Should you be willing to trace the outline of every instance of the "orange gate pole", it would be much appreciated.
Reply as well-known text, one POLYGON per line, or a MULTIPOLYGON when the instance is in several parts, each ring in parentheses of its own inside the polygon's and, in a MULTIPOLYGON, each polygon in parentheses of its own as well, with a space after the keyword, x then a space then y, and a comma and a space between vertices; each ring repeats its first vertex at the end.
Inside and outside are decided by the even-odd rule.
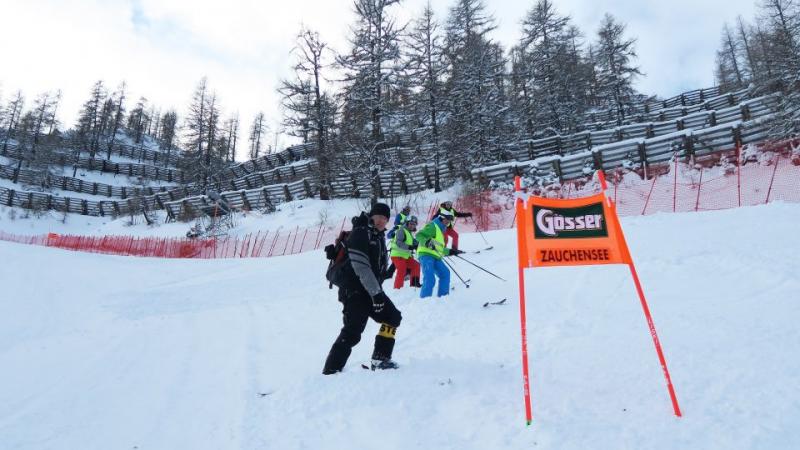
MULTIPOLYGON (((525 267, 522 262, 523 258, 524 235, 525 231, 521 224, 525 221, 520 219, 517 223, 517 230, 518 254, 519 258, 518 265, 519 295, 521 338, 522 361, 523 375, 523 389, 525 406, 526 420, 527 425, 532 424, 532 412, 530 392, 527 344, 526 318, 525 295, 524 272, 525 267)), ((515 177, 515 192, 521 192, 521 181, 519 177, 515 177)), ((516 211, 520 210, 523 206, 523 200, 517 197, 516 204, 516 211)), ((515 214, 515 216, 521 216, 521 214, 515 214)))

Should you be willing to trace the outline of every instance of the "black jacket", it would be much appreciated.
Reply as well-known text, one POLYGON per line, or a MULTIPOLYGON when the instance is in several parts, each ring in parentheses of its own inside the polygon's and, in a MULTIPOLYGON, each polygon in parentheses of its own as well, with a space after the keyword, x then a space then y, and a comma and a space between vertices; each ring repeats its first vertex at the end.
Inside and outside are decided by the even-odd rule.
POLYGON ((354 278, 347 285, 366 292, 371 298, 383 291, 381 285, 386 276, 388 268, 388 263, 384 232, 376 230, 365 212, 360 215, 352 219, 353 228, 347 240, 346 245, 352 271, 347 271, 347 276, 354 278))

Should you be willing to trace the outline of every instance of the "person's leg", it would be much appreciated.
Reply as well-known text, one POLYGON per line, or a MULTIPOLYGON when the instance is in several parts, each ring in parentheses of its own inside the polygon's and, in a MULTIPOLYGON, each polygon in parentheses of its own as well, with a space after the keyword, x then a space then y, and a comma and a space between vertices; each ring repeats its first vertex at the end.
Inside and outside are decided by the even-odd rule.
POLYGON ((420 298, 430 297, 432 295, 434 286, 436 282, 435 277, 435 268, 434 268, 436 259, 431 256, 425 255, 420 257, 420 261, 422 273, 422 287, 420 293, 420 298))
POLYGON ((421 268, 419 262, 417 261, 413 258, 408 258, 410 259, 406 260, 407 265, 411 272, 411 277, 419 279, 420 275, 420 270, 421 268))
POLYGON ((361 339, 361 335, 365 328, 371 307, 371 299, 367 297, 366 299, 361 295, 355 295, 355 296, 343 298, 343 323, 344 325, 332 346, 324 366, 323 373, 327 375, 339 372, 343 369, 351 353, 352 349, 361 339), (370 310, 366 308, 365 299, 368 302, 370 310))
POLYGON ((458 249, 459 247, 459 235, 457 231, 453 228, 449 228, 449 232, 453 240, 453 242, 451 248, 454 249, 458 249))
POLYGON ((387 361, 391 360, 395 343, 395 337, 397 328, 400 324, 402 317, 400 312, 391 300, 387 300, 381 313, 371 314, 372 319, 381 324, 379 332, 376 336, 372 358, 374 360, 387 361))
POLYGON ((407 260, 399 257, 392 257, 391 259, 396 269, 396 273, 393 287, 395 289, 399 289, 403 287, 406 272, 406 268, 407 260))
POLYGON ((436 275, 439 279, 439 284, 437 294, 440 297, 445 296, 449 294, 450 282, 450 271, 449 269, 443 260, 436 260, 435 271, 436 275))

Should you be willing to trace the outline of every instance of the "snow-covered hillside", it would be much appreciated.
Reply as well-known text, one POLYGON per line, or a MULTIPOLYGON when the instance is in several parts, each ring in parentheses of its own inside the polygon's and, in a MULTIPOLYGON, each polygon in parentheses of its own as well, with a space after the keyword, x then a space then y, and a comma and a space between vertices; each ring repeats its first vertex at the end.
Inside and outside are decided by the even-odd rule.
MULTIPOLYGON (((708 213, 654 215, 622 219, 661 340, 685 417, 674 418, 651 338, 625 266, 543 269, 528 272, 528 317, 534 424, 525 427, 522 398, 514 230, 485 233, 495 249, 468 257, 510 280, 504 284, 459 261, 455 267, 474 284, 468 290, 459 284, 446 300, 420 300, 412 289, 389 293, 404 315, 394 356, 402 369, 377 374, 358 367, 369 355, 377 325, 371 322, 344 373, 324 378, 320 373, 327 352, 341 325, 340 305, 322 277, 326 262, 321 252, 269 259, 219 260, 164 260, 102 256, 0 242, 0 448, 17 449, 354 449, 532 449, 800 449, 800 360, 797 356, 800 279, 798 271, 800 204, 774 204, 708 213), (508 298, 507 305, 482 307, 485 302, 508 298)), ((483 247, 478 235, 463 235, 462 248, 483 247)))

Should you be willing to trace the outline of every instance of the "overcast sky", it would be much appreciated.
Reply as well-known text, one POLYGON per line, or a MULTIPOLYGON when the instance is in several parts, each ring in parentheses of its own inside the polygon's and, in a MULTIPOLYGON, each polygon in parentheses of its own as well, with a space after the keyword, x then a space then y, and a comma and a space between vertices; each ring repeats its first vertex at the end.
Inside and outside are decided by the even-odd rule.
MULTIPOLYGON (((0 0, 0 17, 3 32, 0 41, 0 93, 3 103, 19 88, 27 95, 28 105, 39 92, 62 88, 64 96, 58 119, 72 127, 82 102, 87 98, 92 84, 100 78, 112 89, 125 79, 132 97, 144 96, 161 107, 174 107, 182 115, 201 76, 207 76, 211 87, 218 93, 225 115, 238 110, 245 129, 257 111, 265 111, 274 132, 280 120, 279 99, 275 91, 280 79, 289 75, 292 59, 290 53, 301 23, 317 31, 336 50, 346 50, 347 29, 353 18, 350 0, 0 0)), ((602 16, 607 11, 626 23, 628 35, 638 39, 639 64, 645 75, 636 86, 643 92, 668 97, 684 91, 713 85, 714 58, 723 22, 733 22, 739 14, 749 21, 756 14, 755 0, 554 0, 559 13, 570 15, 588 39, 594 40, 602 16)), ((494 0, 485 2, 499 24, 492 37, 508 48, 519 39, 520 22, 535 0, 494 0)), ((396 14, 401 20, 417 16, 427 0, 404 0, 396 14)), ((441 21, 455 0, 430 0, 441 21)), ((283 135, 281 144, 290 142, 283 135)))

